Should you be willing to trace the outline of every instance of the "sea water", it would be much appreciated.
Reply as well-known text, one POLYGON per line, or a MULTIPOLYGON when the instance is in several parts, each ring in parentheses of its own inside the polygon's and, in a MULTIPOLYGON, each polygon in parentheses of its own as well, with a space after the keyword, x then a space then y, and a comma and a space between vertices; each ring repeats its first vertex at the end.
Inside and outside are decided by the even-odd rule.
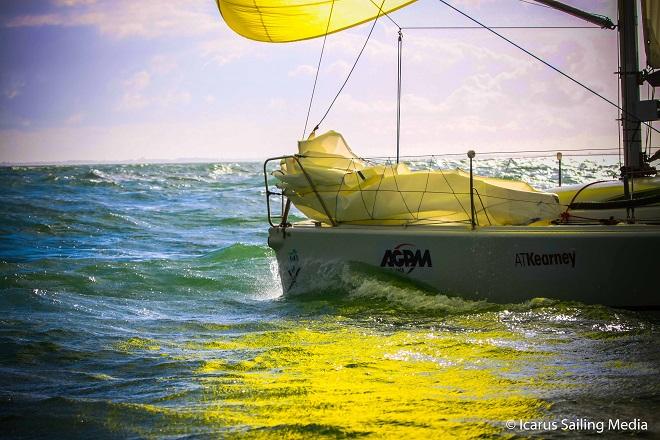
MULTIPOLYGON (((258 438, 487 438, 499 436, 561 438, 597 435, 606 439, 637 433, 652 437, 660 434, 660 318, 656 312, 631 311, 543 299, 506 305, 460 300, 398 284, 347 267, 338 272, 334 287, 298 297, 283 297, 273 253, 266 244, 265 194, 260 164, 254 163, 0 167, 0 438, 177 438, 181 437, 258 438)), ((537 165, 513 159, 491 166, 482 161, 478 172, 508 174, 546 188, 557 182, 554 162, 537 165)), ((565 166, 564 177, 570 183, 615 175, 617 165, 593 159, 565 166)), ((649 274, 649 288, 658 291, 658 274, 649 274)))

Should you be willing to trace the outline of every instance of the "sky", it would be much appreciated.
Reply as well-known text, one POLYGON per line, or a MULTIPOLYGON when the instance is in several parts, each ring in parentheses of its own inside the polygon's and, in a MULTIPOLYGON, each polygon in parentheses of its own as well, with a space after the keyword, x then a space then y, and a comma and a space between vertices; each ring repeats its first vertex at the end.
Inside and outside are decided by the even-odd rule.
MULTIPOLYGON (((259 159, 297 152, 297 141, 302 137, 322 39, 284 44, 259 43, 234 34, 224 23, 213 0, 141 1, 127 0, 0 0, 0 163, 84 161, 89 162, 206 159, 219 160, 259 159)), ((617 110, 485 30, 409 30, 404 30, 401 129, 401 151, 407 155, 537 149, 614 148, 618 147, 617 110)), ((384 156, 396 154, 396 26, 386 18, 381 18, 350 80, 319 130, 339 130, 358 156, 384 156)), ((509 38, 583 82, 612 101, 617 101, 617 48, 615 31, 595 29, 500 30, 509 38)), ((349 71, 369 31, 369 23, 328 37, 308 127, 317 124, 349 71)), ((588 24, 554 10, 518 0, 450 0, 451 4, 490 26, 583 26, 588 24)), ((473 24, 436 0, 421 0, 390 15, 401 26, 464 26, 473 24)), ((615 0, 565 0, 572 5, 616 19, 615 0)))

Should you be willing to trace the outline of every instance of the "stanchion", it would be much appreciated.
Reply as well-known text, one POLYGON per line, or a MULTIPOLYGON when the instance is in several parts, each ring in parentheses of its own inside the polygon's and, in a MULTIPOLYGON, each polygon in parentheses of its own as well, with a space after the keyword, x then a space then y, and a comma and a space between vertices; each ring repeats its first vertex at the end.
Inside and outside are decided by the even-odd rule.
POLYGON ((467 153, 469 160, 470 177, 469 181, 470 191, 470 196, 471 218, 471 226, 474 230, 476 226, 475 215, 474 200, 473 193, 474 195, 473 184, 473 159, 475 156, 474 150, 469 150, 467 153))
POLYGON ((556 156, 558 161, 558 186, 561 187, 562 185, 562 153, 558 151, 556 156))

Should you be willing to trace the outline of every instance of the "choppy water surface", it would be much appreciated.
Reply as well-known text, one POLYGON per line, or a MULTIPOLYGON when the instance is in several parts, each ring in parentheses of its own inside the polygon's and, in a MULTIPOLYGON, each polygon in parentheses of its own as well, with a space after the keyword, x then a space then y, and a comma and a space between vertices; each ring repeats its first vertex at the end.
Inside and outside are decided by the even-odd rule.
MULTIPOLYGON (((0 436, 83 438, 215 437, 300 438, 479 438, 538 435, 551 438, 591 435, 604 421, 603 438, 618 438, 621 434, 608 429, 608 419, 647 424, 646 437, 660 435, 660 343, 658 313, 626 311, 539 299, 523 304, 500 305, 449 298, 386 282, 347 267, 332 292, 317 292, 305 298, 282 298, 273 255, 266 245, 266 225, 260 164, 197 164, 189 165, 133 165, 0 168, 0 436), (562 421, 577 423, 562 432, 562 421)), ((534 165, 519 159, 494 169, 545 187, 553 185, 554 164, 534 165)), ((568 181, 610 177, 617 167, 597 161, 565 166, 568 181)))

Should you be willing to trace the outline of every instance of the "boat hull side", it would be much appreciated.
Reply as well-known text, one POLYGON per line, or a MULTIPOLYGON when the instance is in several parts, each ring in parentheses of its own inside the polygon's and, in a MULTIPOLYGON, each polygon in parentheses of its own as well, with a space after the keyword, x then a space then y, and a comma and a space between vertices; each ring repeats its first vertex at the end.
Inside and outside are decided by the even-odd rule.
POLYGON ((656 307, 660 305, 656 258, 660 243, 660 228, 629 225, 615 226, 570 227, 556 226, 527 228, 507 227, 478 228, 471 230, 460 227, 371 227, 351 226, 330 227, 297 226, 286 228, 275 227, 269 230, 269 244, 276 252, 284 293, 293 295, 330 287, 336 282, 336 275, 347 265, 356 264, 365 266, 384 274, 392 274, 428 286, 444 294, 499 303, 514 303, 540 297, 624 307, 656 307))

